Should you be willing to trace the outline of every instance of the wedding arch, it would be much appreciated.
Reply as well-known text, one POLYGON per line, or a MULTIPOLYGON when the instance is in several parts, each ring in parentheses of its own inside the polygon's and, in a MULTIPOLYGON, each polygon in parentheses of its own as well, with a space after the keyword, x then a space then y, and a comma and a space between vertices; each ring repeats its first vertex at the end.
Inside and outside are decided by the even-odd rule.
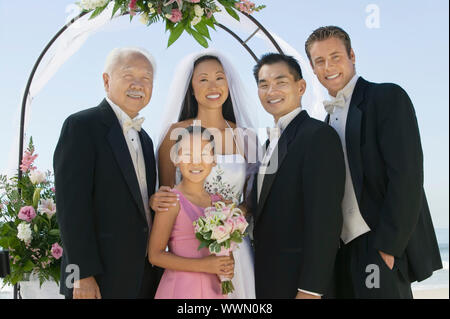
MULTIPOLYGON (((30 90, 37 70, 46 55, 58 39, 59 39, 71 28, 80 28, 76 26, 76 22, 81 22, 83 17, 87 16, 88 12, 81 12, 81 13, 70 21, 60 29, 48 43, 43 50, 36 61, 30 74, 26 85, 22 100, 20 120, 19 147, 19 156, 18 163, 19 180, 21 177, 22 172, 20 169, 20 164, 22 161, 24 142, 25 120, 27 107, 31 102, 34 96, 30 96, 30 90)), ((272 44, 280 54, 284 54, 283 50, 271 34, 257 19, 247 13, 241 12, 242 18, 244 17, 256 27, 256 28, 248 38, 244 40, 238 36, 235 32, 231 30, 231 27, 226 25, 227 22, 215 24, 220 28, 229 34, 242 45, 253 58, 256 62, 258 59, 256 55, 247 43, 260 31, 272 44)), ((109 11, 107 9, 102 15, 95 18, 101 22, 94 27, 96 29, 104 24, 102 20, 108 15, 109 11)), ((128 12, 114 16, 113 18, 129 14, 129 12, 128 12)), ((93 31, 89 30, 90 34, 93 31)))
MULTIPOLYGON (((80 13, 61 28, 51 39, 40 54, 31 71, 23 95, 20 114, 20 120, 18 170, 18 179, 22 179, 22 173, 20 166, 23 157, 24 141, 24 135, 27 124, 27 110, 36 96, 62 65, 75 53, 80 49, 88 37, 112 20, 122 16, 130 14, 130 12, 120 12, 115 14, 116 10, 113 6, 114 2, 110 2, 104 10, 94 18, 90 19, 86 11, 80 13)), ((313 117, 320 118, 324 117, 322 105, 323 96, 319 83, 313 74, 307 60, 285 41, 280 37, 267 29, 253 16, 244 12, 237 12, 239 20, 232 17, 223 10, 214 14, 216 21, 215 25, 229 34, 251 55, 254 60, 258 62, 258 57, 250 47, 249 42, 252 38, 257 37, 265 41, 273 51, 294 56, 300 63, 306 80, 312 84, 312 88, 305 96, 308 102, 309 107, 308 111, 313 117), (250 35, 244 40, 232 29, 246 32, 250 35)), ((17 284, 14 288, 14 299, 18 296, 17 284)), ((216 0, 217 5, 220 6, 219 2, 216 0)))
MULTIPOLYGON (((88 16, 88 12, 82 12, 72 19, 59 30, 47 44, 36 61, 29 76, 22 99, 20 115, 20 122, 18 160, 18 173, 20 178, 22 173, 19 166, 22 160, 24 144, 24 136, 26 125, 27 108, 31 105, 32 101, 56 72, 72 55, 78 51, 89 36, 113 19, 129 14, 129 12, 112 16, 113 7, 111 5, 91 21, 88 16)), ((214 15, 219 23, 215 25, 233 37, 252 57, 255 61, 259 60, 249 45, 249 41, 255 36, 266 41, 273 51, 295 56, 299 61, 306 76, 313 85, 310 94, 316 98, 309 98, 310 113, 313 117, 322 118, 324 114, 320 105, 323 99, 319 84, 313 75, 308 63, 297 51, 281 38, 268 30, 254 17, 244 12, 238 12, 240 20, 235 20, 225 13, 220 12, 214 15), (250 34, 245 40, 238 36, 232 29, 248 32, 250 34)))

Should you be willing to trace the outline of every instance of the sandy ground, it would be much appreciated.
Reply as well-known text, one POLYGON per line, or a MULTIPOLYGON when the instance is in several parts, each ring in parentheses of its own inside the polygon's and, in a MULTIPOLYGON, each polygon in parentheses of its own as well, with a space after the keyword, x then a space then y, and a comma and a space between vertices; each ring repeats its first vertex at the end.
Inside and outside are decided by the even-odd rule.
POLYGON ((413 290, 413 294, 415 299, 449 299, 449 288, 442 288, 438 289, 434 289, 426 290, 428 289, 420 290, 413 290))

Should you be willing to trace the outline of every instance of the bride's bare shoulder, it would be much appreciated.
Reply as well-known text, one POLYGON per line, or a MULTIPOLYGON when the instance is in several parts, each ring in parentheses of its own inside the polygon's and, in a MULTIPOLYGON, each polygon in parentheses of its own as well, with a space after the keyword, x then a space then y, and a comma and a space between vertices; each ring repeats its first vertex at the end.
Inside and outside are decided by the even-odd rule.
POLYGON ((192 119, 188 119, 188 120, 181 121, 173 124, 172 125, 169 130, 170 131, 177 128, 186 128, 194 123, 192 119))
MULTIPOLYGON (((175 133, 174 130, 186 128, 191 125, 192 125, 193 121, 194 120, 187 120, 175 123, 174 123, 171 125, 166 134, 164 140, 166 143, 171 140, 172 131, 173 133, 177 134, 176 130, 175 133)), ((174 143, 174 141, 171 142, 174 143)))
POLYGON ((179 121, 181 122, 174 123, 171 125, 168 131, 168 134, 166 135, 170 135, 171 132, 175 129, 183 128, 187 128, 188 126, 192 125, 193 121, 192 118, 191 120, 179 121))

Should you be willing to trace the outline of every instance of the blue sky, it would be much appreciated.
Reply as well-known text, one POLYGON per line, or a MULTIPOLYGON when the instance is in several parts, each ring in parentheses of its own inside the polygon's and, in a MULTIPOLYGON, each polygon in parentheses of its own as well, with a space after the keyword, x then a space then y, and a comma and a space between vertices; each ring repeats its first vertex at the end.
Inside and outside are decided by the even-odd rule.
MULTIPOLYGON (((449 83, 448 1, 392 0, 369 1, 357 0, 338 1, 328 0, 305 1, 291 0, 267 0, 256 2, 268 7, 254 16, 267 28, 279 35, 304 55, 304 42, 311 31, 320 26, 334 24, 342 27, 350 34, 357 59, 357 73, 372 82, 393 82, 402 86, 409 94, 415 106, 421 133, 424 155, 425 186, 435 226, 448 228, 449 194, 449 127, 448 123, 449 83), (365 9, 373 3, 379 10, 379 28, 367 28, 366 21, 369 14, 365 9)), ((159 120, 162 113, 175 66, 186 55, 202 48, 187 36, 183 36, 170 49, 166 48, 167 38, 162 23, 146 28, 137 20, 130 24, 127 17, 119 19, 88 39, 82 48, 67 61, 33 101, 27 136, 33 136, 39 156, 37 162, 40 169, 51 169, 53 153, 63 121, 69 115, 79 110, 97 105, 104 96, 101 77, 105 57, 112 48, 120 46, 138 46, 145 47, 154 54, 158 64, 158 71, 152 101, 142 113, 146 118, 144 126, 153 138, 157 140, 160 125, 159 120)), ((55 0, 23 1, 20 7, 13 1, 0 0, 0 98, 0 172, 4 172, 15 160, 8 155, 17 137, 18 113, 22 92, 34 63, 45 45, 64 24, 73 0, 55 0)), ((242 47, 224 31, 212 33, 213 41, 211 46, 220 50, 232 58, 256 101, 256 88, 251 72, 254 61, 242 47)), ((258 117, 260 127, 272 125, 271 120, 258 103, 258 117)), ((258 56, 268 49, 256 40, 251 40, 258 56)))

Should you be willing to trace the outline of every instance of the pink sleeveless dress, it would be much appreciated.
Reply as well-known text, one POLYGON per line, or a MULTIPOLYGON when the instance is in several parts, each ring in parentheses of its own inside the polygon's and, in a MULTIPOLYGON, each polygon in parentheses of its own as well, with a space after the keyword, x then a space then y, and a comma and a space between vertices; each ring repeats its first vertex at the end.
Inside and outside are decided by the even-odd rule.
MULTIPOLYGON (((228 298, 221 293, 221 284, 218 276, 214 274, 195 272, 185 272, 166 269, 162 277, 154 299, 223 299, 228 298)), ((193 222, 204 215, 204 209, 188 201, 178 189, 173 191, 180 195, 180 210, 173 227, 170 239, 168 244, 170 252, 180 257, 193 258, 201 258, 210 255, 208 248, 198 249, 200 243, 195 236, 193 222)))

